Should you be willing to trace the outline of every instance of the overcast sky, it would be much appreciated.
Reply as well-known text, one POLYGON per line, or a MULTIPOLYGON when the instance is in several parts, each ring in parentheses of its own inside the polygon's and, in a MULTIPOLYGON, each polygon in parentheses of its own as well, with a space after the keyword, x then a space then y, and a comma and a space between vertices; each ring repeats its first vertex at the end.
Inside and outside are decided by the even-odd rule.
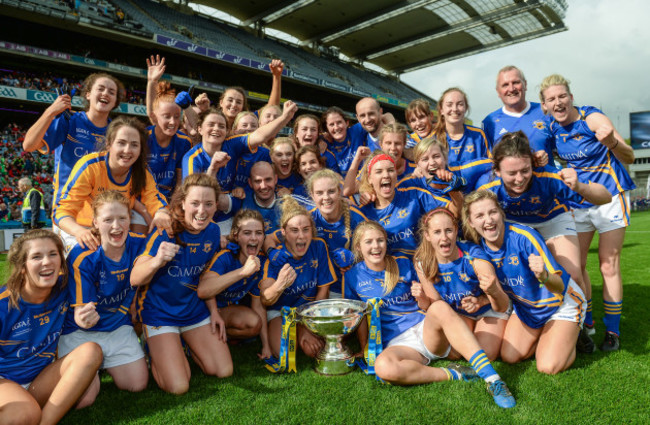
POLYGON ((576 105, 590 105, 602 108, 625 139, 629 137, 629 112, 650 110, 650 0, 623 0, 617 1, 595 0, 569 0, 565 23, 569 30, 563 32, 472 56, 402 75, 402 80, 435 99, 448 87, 458 86, 466 91, 471 109, 469 116, 477 126, 487 114, 502 106, 495 92, 496 73, 505 65, 514 64, 523 70, 528 82, 527 100, 539 102, 539 85, 545 76, 555 73, 561 74, 571 81, 571 89, 576 105))

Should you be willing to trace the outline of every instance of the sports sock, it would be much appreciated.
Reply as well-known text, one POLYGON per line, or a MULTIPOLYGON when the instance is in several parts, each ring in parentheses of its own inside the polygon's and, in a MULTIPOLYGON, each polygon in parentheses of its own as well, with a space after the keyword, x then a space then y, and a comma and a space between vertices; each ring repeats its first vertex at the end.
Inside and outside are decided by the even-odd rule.
POLYGON ((441 367, 443 368, 439 368, 442 370, 447 374, 448 378, 449 381, 462 380, 462 375, 457 371, 447 368, 441 367))
POLYGON ((469 362, 471 366, 482 379, 489 383, 493 382, 497 380, 502 379, 500 377, 491 364, 484 351, 480 350, 470 357, 469 362))
POLYGON ((616 302, 604 301, 604 316, 603 321, 608 332, 612 332, 618 335, 620 334, 619 329, 621 315, 622 309, 622 301, 616 302))
POLYGON ((584 323, 587 326, 592 327, 594 326, 594 322, 592 312, 592 300, 590 297, 587 301, 587 308, 584 323))

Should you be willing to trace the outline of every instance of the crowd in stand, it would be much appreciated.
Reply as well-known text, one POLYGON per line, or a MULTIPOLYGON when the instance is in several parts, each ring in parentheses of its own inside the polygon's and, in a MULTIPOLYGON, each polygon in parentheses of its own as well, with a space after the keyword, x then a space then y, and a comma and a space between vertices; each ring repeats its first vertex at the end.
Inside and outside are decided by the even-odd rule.
POLYGON ((10 123, 2 128, 0 135, 0 222, 15 221, 21 221, 21 208, 24 196, 18 189, 18 180, 22 177, 30 177, 37 189, 43 193, 47 212, 51 213, 53 187, 52 182, 54 159, 52 155, 44 155, 38 152, 25 152, 22 148, 22 143, 24 139, 25 131, 21 126, 15 123, 10 123))
MULTIPOLYGON (((8 86, 50 92, 55 93, 60 90, 66 93, 79 93, 82 87, 83 79, 68 78, 52 74, 48 72, 44 73, 37 73, 18 71, 4 70, 0 72, 0 84, 8 86)), ((131 88, 127 88, 124 100, 126 103, 137 104, 144 104, 144 92, 131 88)))

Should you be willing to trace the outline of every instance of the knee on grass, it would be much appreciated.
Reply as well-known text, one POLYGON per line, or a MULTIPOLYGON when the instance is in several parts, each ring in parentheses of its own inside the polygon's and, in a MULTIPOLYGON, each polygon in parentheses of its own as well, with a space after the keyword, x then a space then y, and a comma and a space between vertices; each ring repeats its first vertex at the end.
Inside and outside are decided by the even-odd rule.
POLYGON ((560 359, 555 359, 541 360, 537 359, 537 370, 541 373, 550 375, 554 375, 558 374, 562 372, 568 368, 567 362, 560 359))

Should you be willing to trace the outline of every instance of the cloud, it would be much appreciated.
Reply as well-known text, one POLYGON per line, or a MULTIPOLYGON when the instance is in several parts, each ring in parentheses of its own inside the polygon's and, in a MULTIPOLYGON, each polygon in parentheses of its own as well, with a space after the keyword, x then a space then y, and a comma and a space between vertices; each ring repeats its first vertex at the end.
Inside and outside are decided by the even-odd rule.
POLYGON ((528 81, 528 101, 538 101, 538 87, 544 77, 554 73, 561 74, 570 80, 576 105, 592 105, 602 108, 625 138, 629 137, 629 113, 650 109, 650 2, 635 0, 620 2, 599 0, 587 2, 570 0, 565 23, 569 30, 564 32, 468 57, 403 75, 402 80, 435 99, 447 88, 457 86, 466 91, 471 105, 470 117, 477 126, 486 115, 501 106, 495 91, 495 81, 498 70, 506 65, 512 64, 522 68, 528 81))

